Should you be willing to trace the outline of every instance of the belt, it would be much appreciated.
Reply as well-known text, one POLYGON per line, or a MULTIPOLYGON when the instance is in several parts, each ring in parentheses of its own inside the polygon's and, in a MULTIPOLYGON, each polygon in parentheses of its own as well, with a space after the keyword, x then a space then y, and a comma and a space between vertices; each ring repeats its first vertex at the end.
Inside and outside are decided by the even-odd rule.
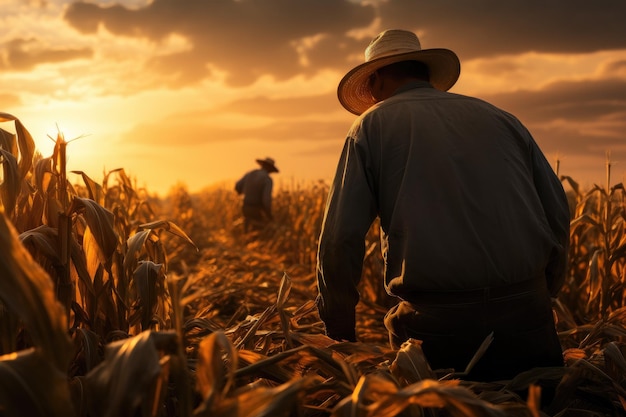
POLYGON ((501 298, 518 295, 529 292, 547 291, 546 283, 544 279, 533 279, 509 284, 485 287, 467 290, 440 290, 434 291, 430 290, 424 291, 412 291, 401 298, 413 304, 443 304, 466 303, 481 302, 493 299, 501 298))

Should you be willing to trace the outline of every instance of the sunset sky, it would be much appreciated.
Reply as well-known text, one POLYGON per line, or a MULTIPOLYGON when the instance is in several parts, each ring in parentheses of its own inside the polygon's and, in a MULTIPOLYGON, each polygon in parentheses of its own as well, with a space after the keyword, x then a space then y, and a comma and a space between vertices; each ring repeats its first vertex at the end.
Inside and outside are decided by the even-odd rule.
MULTIPOLYGON (((337 83, 347 71, 363 61, 363 51, 373 36, 386 28, 403 28, 418 32, 423 48, 449 47, 461 60, 461 77, 451 91, 483 98, 516 115, 527 126, 551 163, 560 160, 560 175, 569 175, 585 186, 605 183, 606 154, 611 153, 613 184, 624 180, 626 157, 626 1, 448 0, 427 1, 413 0, 360 1, 322 0, 0 0, 0 111, 17 116, 36 139, 38 151, 49 157, 58 131, 68 140, 79 138, 68 145, 69 169, 82 170, 99 182, 105 172, 122 167, 139 185, 164 195, 175 184, 185 184, 191 192, 216 183, 228 184, 256 166, 254 159, 272 156, 281 172, 275 176, 277 184, 331 178, 348 129, 354 117, 341 107, 336 96, 337 83)), ((12 124, 2 123, 0 127, 12 131, 12 124)))

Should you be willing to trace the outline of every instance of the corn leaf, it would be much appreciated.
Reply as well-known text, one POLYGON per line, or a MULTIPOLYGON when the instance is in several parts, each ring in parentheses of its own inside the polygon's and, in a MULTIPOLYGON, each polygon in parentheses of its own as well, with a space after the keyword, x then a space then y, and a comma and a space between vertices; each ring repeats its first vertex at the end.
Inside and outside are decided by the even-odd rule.
POLYGON ((133 278, 138 296, 138 303, 141 314, 141 322, 143 331, 149 329, 159 300, 159 296, 164 296, 164 272, 163 265, 154 263, 150 261, 145 261, 140 263, 134 273, 133 278))
POLYGON ((0 148, 5 150, 9 152, 14 155, 17 155, 18 150, 16 140, 16 135, 1 128, 0 129, 0 148))
POLYGON ((22 245, 13 227, 7 220, 4 215, 0 215, 0 298, 7 308, 20 318, 25 324, 36 346, 42 349, 43 353, 60 369, 66 369, 71 351, 70 339, 66 333, 67 329, 67 324, 63 310, 57 301, 52 283, 49 277, 33 259, 29 253, 22 245))
POLYGON ((201 342, 198 351, 198 365, 196 373, 198 391, 203 396, 203 407, 212 409, 226 396, 234 381, 234 371, 238 365, 238 357, 237 352, 232 344, 228 339, 223 332, 219 331, 210 335, 201 342))
POLYGON ((132 338, 111 343, 106 346, 104 361, 86 375, 84 380, 86 407, 91 417, 133 417, 137 415, 150 415, 142 414, 142 410, 151 410, 153 406, 162 374, 160 356, 150 332, 146 331, 132 338))
POLYGON ((114 218, 113 213, 89 199, 76 197, 72 201, 71 205, 69 209, 69 213, 84 213, 86 223, 93 235, 98 251, 99 259, 103 266, 108 264, 117 247, 118 242, 117 235, 114 228, 114 218))
POLYGON ((194 247, 198 252, 199 250, 195 243, 191 240, 183 230, 174 223, 170 221, 164 220, 160 220, 152 222, 141 224, 139 227, 142 229, 162 229, 178 237, 182 238, 194 247))
POLYGON ((70 397, 70 393, 65 372, 55 367, 39 349, 30 349, 21 352, 0 357, 0 414, 4 417, 70 417, 75 415, 70 397))
POLYGON ((17 160, 14 155, 4 149, 0 149, 0 162, 2 165, 3 180, 0 184, 0 195, 2 199, 2 204, 6 213, 13 213, 17 199, 21 190, 21 179, 19 176, 19 170, 17 160))
POLYGON ((14 121, 17 136, 20 155, 19 169, 20 173, 20 178, 25 178, 32 166, 32 161, 35 150, 35 144, 31 135, 18 118, 10 114, 6 113, 0 112, 0 122, 14 121))
POLYGON ((403 343, 401 347, 398 351, 397 355, 390 368, 392 375, 403 385, 408 385, 426 379, 437 379, 429 365, 421 347, 422 342, 414 339, 410 339, 403 343))
POLYGON ((153 230, 149 229, 147 230, 141 230, 136 233, 130 237, 127 241, 127 250, 124 259, 124 268, 129 271, 137 262, 139 258, 140 253, 143 248, 146 241, 149 237, 153 230))
POLYGON ((73 173, 81 176, 86 186, 89 195, 89 199, 93 200, 99 204, 104 206, 104 194, 102 186, 90 178, 85 172, 81 171, 70 171, 73 173))

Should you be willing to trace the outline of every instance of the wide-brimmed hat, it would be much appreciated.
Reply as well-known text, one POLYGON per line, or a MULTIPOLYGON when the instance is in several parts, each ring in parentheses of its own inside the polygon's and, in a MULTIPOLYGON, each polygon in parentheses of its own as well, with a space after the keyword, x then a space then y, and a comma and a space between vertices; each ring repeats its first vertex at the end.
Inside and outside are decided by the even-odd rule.
POLYGON ((279 172, 278 168, 275 165, 275 160, 271 158, 267 157, 264 159, 256 159, 256 162, 264 168, 269 172, 279 172))
POLYGON ((385 66, 402 61, 420 61, 428 66, 430 75, 430 83, 439 90, 446 91, 455 84, 460 74, 460 63, 456 54, 451 50, 439 48, 431 49, 422 49, 420 42, 415 33, 405 30, 394 29, 384 31, 375 37, 365 50, 365 62, 354 68, 345 75, 339 84, 337 93, 339 100, 343 107, 354 114, 359 115, 376 103, 370 92, 369 78, 375 71, 385 66))

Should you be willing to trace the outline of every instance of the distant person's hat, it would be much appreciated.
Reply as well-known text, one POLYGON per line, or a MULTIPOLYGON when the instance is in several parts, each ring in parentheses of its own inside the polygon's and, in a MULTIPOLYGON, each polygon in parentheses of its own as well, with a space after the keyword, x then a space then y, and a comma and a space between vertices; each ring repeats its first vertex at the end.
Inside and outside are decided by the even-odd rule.
POLYGON ((279 172, 278 168, 275 165, 275 160, 271 158, 267 157, 264 159, 256 159, 256 162, 264 168, 269 172, 279 172))
POLYGON ((415 33, 405 30, 394 29, 383 31, 372 40, 365 51, 365 62, 354 68, 346 74, 340 82, 338 88, 338 98, 343 107, 352 113, 359 115, 376 103, 370 94, 369 78, 375 71, 385 66, 402 61, 420 61, 428 66, 430 75, 430 83, 439 90, 446 91, 455 84, 460 74, 460 63, 458 57, 453 51, 446 49, 422 49, 420 42, 415 33))

